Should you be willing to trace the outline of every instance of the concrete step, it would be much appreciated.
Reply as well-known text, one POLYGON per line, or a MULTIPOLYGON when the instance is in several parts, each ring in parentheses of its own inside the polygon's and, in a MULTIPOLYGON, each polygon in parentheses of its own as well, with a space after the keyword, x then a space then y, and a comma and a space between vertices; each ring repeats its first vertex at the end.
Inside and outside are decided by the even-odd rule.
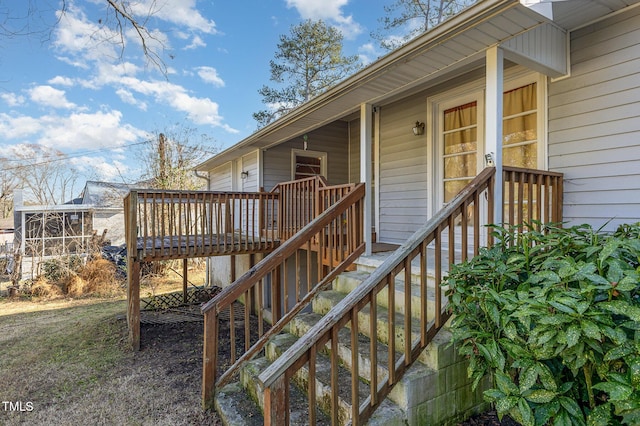
MULTIPOLYGON (((316 394, 318 406, 322 412, 329 415, 331 407, 331 360, 326 354, 321 352, 316 355, 316 394)), ((338 408, 338 420, 340 425, 350 424, 352 408, 351 381, 352 373, 350 367, 340 363, 338 367, 338 391, 339 395, 338 408)), ((406 416, 403 410, 389 400, 385 400, 380 407, 368 421, 368 425, 402 426, 406 425, 405 420, 406 416)), ((266 350, 266 357, 271 360, 275 360, 297 341, 298 337, 288 333, 284 333, 277 336, 268 343, 266 350)), ((308 389, 309 383, 309 369, 307 363, 295 374, 293 380, 300 389, 308 389)), ((370 394, 370 388, 367 383, 359 379, 359 386, 358 393, 359 403, 362 404, 370 394)))
MULTIPOLYGON (((457 353, 457 348, 451 344, 451 332, 444 327, 434 338, 421 354, 418 361, 410 367, 396 384, 387 398, 406 414, 405 420, 409 425, 440 424, 444 421, 450 422, 459 409, 464 414, 457 419, 484 411, 482 391, 487 388, 485 384, 474 391, 471 387, 471 382, 467 375, 467 361, 457 353)), ((359 374, 368 383, 371 378, 370 347, 370 339, 359 333, 358 346, 358 358, 359 374)), ((351 344, 351 333, 347 327, 338 332, 338 352, 341 364, 352 371, 351 344)), ((297 335, 303 335, 323 316, 315 313, 300 314, 291 324, 291 332, 297 335)), ((378 362, 377 371, 380 384, 388 375, 388 347, 380 342, 376 342, 378 362)), ((396 353, 395 361, 399 361, 400 353, 396 353)), ((324 351, 329 354, 329 344, 324 351)))
MULTIPOLYGON (((334 290, 328 290, 318 294, 313 303, 313 311, 322 315, 326 314, 344 298, 344 294, 334 290)), ((390 343, 389 326, 389 311, 385 308, 381 306, 377 306, 376 311, 376 319, 378 336, 378 340, 387 345, 390 343)), ((404 325, 405 317, 402 313, 396 312, 394 316, 394 322, 393 333, 395 337, 396 350, 403 350, 405 342, 405 329, 404 325)), ((369 333, 370 311, 370 307, 367 305, 360 310, 358 314, 358 331, 371 339, 369 333)), ((418 319, 412 317, 410 323, 411 325, 409 338, 413 341, 419 338, 420 334, 420 327, 418 319)))
MULTIPOLYGON (((362 378, 368 382, 372 380, 371 373, 371 355, 370 348, 371 340, 363 334, 359 334, 358 339, 358 359, 359 373, 362 378)), ((307 333, 323 316, 316 313, 305 313, 297 316, 291 323, 290 332, 295 335, 300 337, 307 333)), ((338 334, 338 355, 342 364, 351 370, 352 369, 351 344, 351 333, 349 328, 342 328, 338 334)), ((376 353, 378 362, 377 371, 378 382, 385 380, 388 375, 388 346, 378 341, 376 343, 376 353)), ((400 353, 396 353, 395 359, 396 363, 400 358, 400 353)), ((329 354, 330 343, 328 343, 325 352, 329 354)))
MULTIPOLYGON (((362 270, 356 270, 343 273, 333 281, 333 289, 342 293, 347 294, 359 286, 363 281, 369 277, 370 273, 362 270)), ((416 318, 419 318, 421 310, 421 291, 419 277, 410 284, 411 300, 411 315, 416 318)), ((405 293, 405 284, 404 277, 396 279, 394 289, 394 295, 396 311, 404 315, 406 314, 405 293)), ((434 318, 436 309, 435 304, 435 293, 434 282, 430 278, 427 288, 427 317, 429 321, 434 318)), ((377 304, 387 309, 389 308, 389 291, 383 290, 377 296, 377 304)), ((446 298, 444 290, 441 293, 442 304, 446 302, 446 298)))
MULTIPOLYGON (((227 426, 256 426, 264 424, 264 402, 263 391, 257 380, 258 374, 272 363, 265 357, 259 357, 248 362, 241 368, 239 381, 233 382, 223 387, 217 391, 214 400, 215 408, 221 419, 223 424, 227 426)), ((291 408, 290 417, 290 424, 294 426, 304 426, 309 424, 307 397, 305 393, 296 386, 291 386, 290 391, 291 408)), ((317 412, 317 424, 327 426, 331 424, 329 418, 321 412, 317 412)))

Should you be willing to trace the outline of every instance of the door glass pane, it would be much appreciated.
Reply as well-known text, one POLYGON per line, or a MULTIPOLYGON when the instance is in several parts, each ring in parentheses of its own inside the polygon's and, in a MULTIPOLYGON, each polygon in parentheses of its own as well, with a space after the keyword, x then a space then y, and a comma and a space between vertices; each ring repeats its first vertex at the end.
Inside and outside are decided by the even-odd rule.
MULTIPOLYGON (((509 166, 538 169, 537 144, 537 95, 536 82, 504 93, 503 126, 503 164, 509 166)), ((529 189, 526 183, 514 183, 513 198, 509 200, 505 199, 505 203, 516 203, 525 207, 517 220, 527 222, 533 218, 528 217, 528 211, 536 211, 536 205, 530 206, 528 205, 536 200, 529 200, 529 189), (521 189, 520 185, 525 185, 521 189)))
POLYGON ((476 175, 477 155, 477 102, 471 102, 444 111, 443 154, 443 165, 444 171, 443 176, 444 202, 448 202, 476 175))
POLYGON ((537 168, 537 95, 536 82, 516 89, 505 92, 503 98, 503 164, 509 166, 533 168, 537 168))

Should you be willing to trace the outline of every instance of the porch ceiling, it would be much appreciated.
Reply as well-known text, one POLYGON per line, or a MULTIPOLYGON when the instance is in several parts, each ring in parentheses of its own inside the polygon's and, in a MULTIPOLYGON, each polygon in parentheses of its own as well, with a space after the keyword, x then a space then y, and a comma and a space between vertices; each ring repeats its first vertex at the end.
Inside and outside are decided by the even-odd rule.
MULTIPOLYGON (((517 0, 485 0, 472 7, 387 55, 340 83, 332 89, 298 108, 198 166, 197 170, 209 170, 248 152, 276 145, 359 111, 361 103, 380 105, 418 87, 424 89, 483 64, 486 49, 497 44, 502 44, 526 32, 551 24, 549 19, 525 6, 517 0)), ((618 10, 639 0, 597 0, 586 2, 582 0, 553 1, 554 26, 566 29, 618 10)))

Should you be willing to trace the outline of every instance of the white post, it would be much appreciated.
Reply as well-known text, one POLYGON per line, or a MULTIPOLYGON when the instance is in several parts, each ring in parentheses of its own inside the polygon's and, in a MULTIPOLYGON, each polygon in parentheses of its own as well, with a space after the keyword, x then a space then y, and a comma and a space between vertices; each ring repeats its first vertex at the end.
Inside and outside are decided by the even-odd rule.
POLYGON ((372 105, 362 103, 360 110, 360 179, 365 185, 364 210, 363 217, 364 215, 363 225, 364 239, 366 247, 365 254, 370 255, 372 251, 372 201, 371 203, 372 190, 372 105))
POLYGON ((486 58, 486 103, 485 143, 486 165, 490 160, 496 169, 494 195, 494 213, 493 220, 495 224, 502 224, 503 198, 502 187, 503 183, 502 170, 502 144, 503 122, 503 51, 497 45, 487 49, 486 58))

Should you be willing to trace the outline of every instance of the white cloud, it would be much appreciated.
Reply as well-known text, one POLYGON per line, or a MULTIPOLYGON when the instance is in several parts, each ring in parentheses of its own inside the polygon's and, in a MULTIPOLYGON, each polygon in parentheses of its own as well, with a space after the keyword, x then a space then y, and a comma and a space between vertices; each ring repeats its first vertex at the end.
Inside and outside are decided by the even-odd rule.
POLYGON ((201 47, 206 47, 206 44, 201 37, 196 35, 195 37, 194 35, 192 42, 188 45, 183 48, 185 50, 190 50, 195 49, 201 47))
POLYGON ((55 108, 70 109, 77 107, 74 103, 70 102, 66 99, 65 91, 57 89, 47 85, 40 85, 42 86, 37 86, 29 90, 29 95, 31 100, 43 106, 47 106, 55 108))
POLYGON ((109 158, 102 156, 82 156, 71 158, 69 161, 77 170, 83 174, 90 176, 94 179, 105 181, 116 182, 120 181, 134 171, 127 165, 113 157, 109 158))
POLYGON ((141 17, 151 17, 182 26, 186 27, 193 31, 199 31, 208 34, 217 34, 216 24, 213 20, 209 20, 202 16, 196 7, 196 0, 143 0, 136 2, 129 3, 134 14, 141 17))
POLYGON ((71 56, 60 58, 73 65, 79 67, 89 68, 89 62, 97 61, 115 60, 121 56, 116 44, 104 40, 120 40, 118 33, 110 30, 106 27, 97 25, 87 19, 83 11, 76 7, 73 3, 69 3, 65 13, 58 12, 59 22, 55 29, 55 40, 53 44, 61 54, 71 56))
POLYGON ((70 87, 74 85, 74 81, 72 78, 61 76, 57 76, 49 80, 46 82, 52 85, 56 85, 70 87))
POLYGON ((23 138, 38 134, 42 128, 40 121, 36 118, 25 116, 19 116, 15 117, 5 113, 0 113, 0 137, 4 140, 19 140, 23 138))
POLYGON ((123 88, 116 89, 116 93, 120 99, 124 102, 128 104, 133 105, 140 109, 140 110, 147 111, 148 106, 146 102, 137 100, 132 92, 128 90, 123 88))
POLYGON ((67 117, 49 117, 43 118, 46 124, 46 130, 38 142, 42 145, 55 147, 59 149, 79 149, 109 147, 117 147, 137 140, 141 132, 131 126, 121 124, 122 113, 118 111, 110 111, 108 112, 98 112, 93 114, 81 113, 72 114, 67 117))
POLYGON ((17 106, 22 105, 24 104, 25 100, 24 96, 15 94, 16 93, 1 93, 0 97, 8 106, 13 107, 17 106))
MULTIPOLYGON (((193 96, 182 86, 163 80, 144 80, 137 77, 143 68, 129 61, 121 60, 117 45, 106 42, 96 44, 96 40, 90 34, 97 34, 102 37, 108 35, 108 29, 99 27, 88 21, 83 12, 70 5, 56 32, 55 46, 66 55, 66 61, 77 66, 90 67, 94 75, 84 79, 76 78, 76 83, 81 87, 97 90, 110 86, 122 100, 144 110, 151 108, 150 103, 154 102, 183 113, 196 124, 207 124, 234 133, 238 131, 223 123, 223 118, 219 113, 219 105, 210 99, 193 96), (144 95, 152 99, 143 99, 144 95)), ((150 14, 155 18, 187 27, 187 32, 180 31, 179 36, 183 37, 195 31, 211 34, 217 33, 214 22, 205 20, 195 8, 195 0, 145 0, 132 5, 137 16, 150 14)), ((218 76, 216 69, 209 67, 199 67, 196 72, 206 82, 222 88, 225 82, 218 76)), ((158 44, 146 46, 157 49, 169 43, 165 37, 165 33, 153 32, 153 37, 158 39, 158 44)), ((125 35, 125 42, 140 43, 139 37, 130 29, 125 35)), ((199 36, 194 36, 194 43, 205 43, 199 36)), ((120 34, 112 33, 117 41, 120 34)), ((169 73, 175 73, 174 69, 168 69, 169 73)))
POLYGON ((342 9, 348 4, 349 0, 286 0, 286 4, 288 8, 295 8, 303 19, 322 20, 334 25, 340 30, 345 38, 352 39, 363 31, 362 26, 353 20, 352 15, 345 16, 342 9))
POLYGON ((373 43, 368 43, 361 45, 358 49, 358 55, 363 65, 368 65, 380 56, 381 54, 374 45, 373 43))
POLYGON ((210 83, 216 87, 224 87, 225 83, 219 76, 216 69, 211 67, 206 66, 202 66, 195 69, 202 80, 207 83, 210 83))
POLYGON ((74 113, 68 116, 62 116, 55 114, 45 115, 40 117, 16 116, 11 116, 7 114, 0 114, 0 137, 6 141, 20 143, 26 138, 40 145, 60 149, 77 150, 101 148, 105 147, 114 148, 127 144, 135 142, 146 135, 146 133, 132 126, 122 123, 122 112, 113 110, 111 111, 92 113, 74 113))

